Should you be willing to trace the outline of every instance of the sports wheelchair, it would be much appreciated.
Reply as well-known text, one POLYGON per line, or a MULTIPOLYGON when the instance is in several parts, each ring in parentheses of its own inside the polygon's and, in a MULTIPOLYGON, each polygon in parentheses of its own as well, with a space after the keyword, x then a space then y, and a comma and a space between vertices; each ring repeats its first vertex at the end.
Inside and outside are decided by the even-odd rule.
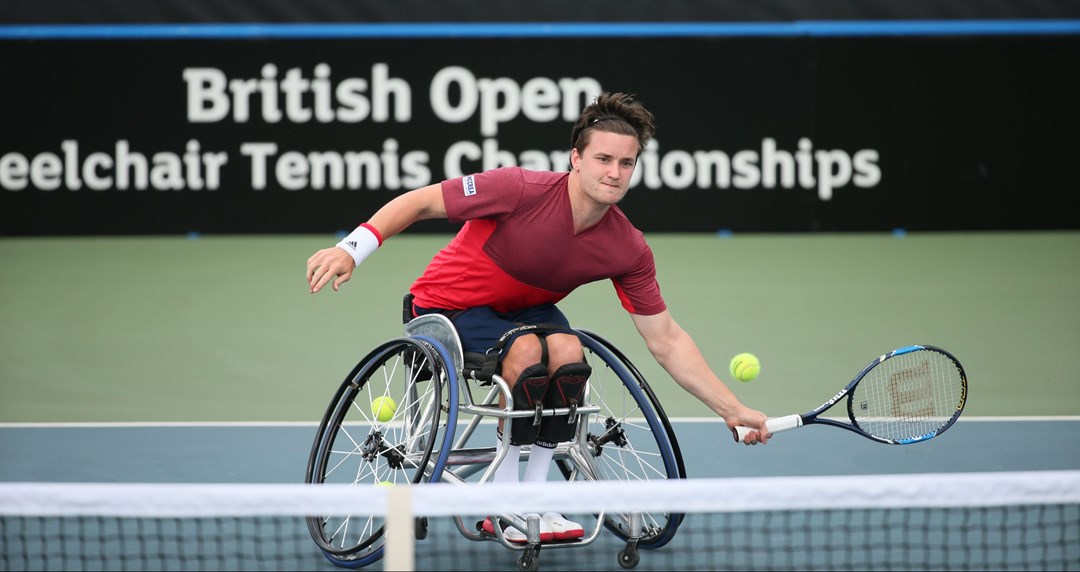
MULTIPOLYGON (((337 389, 322 419, 309 456, 306 482, 374 486, 386 483, 417 486, 432 482, 449 482, 471 487, 489 481, 506 453, 496 453, 494 429, 488 426, 477 438, 491 446, 478 446, 471 441, 484 420, 506 419, 563 415, 578 417, 573 439, 559 444, 554 453, 555 466, 567 481, 616 480, 648 480, 685 478, 685 468, 676 436, 652 389, 634 365, 607 340, 588 330, 575 330, 592 370, 581 403, 558 409, 514 410, 511 388, 503 378, 484 367, 484 355, 464 353, 456 331, 447 317, 437 313, 412 318, 410 296, 406 296, 404 335, 382 343, 359 361, 337 389), (389 395, 397 403, 393 417, 381 422, 372 412, 372 401, 389 395), (506 407, 498 406, 501 395, 506 407)), ((675 535, 684 515, 671 513, 595 514, 595 525, 583 523, 586 533, 581 539, 540 544, 537 524, 513 514, 491 516, 498 524, 491 533, 460 517, 452 517, 457 530, 468 540, 497 542, 519 552, 518 569, 538 570, 540 550, 571 548, 592 543, 605 528, 626 543, 617 556, 622 568, 634 568, 640 560, 638 549, 659 549, 675 535), (502 533, 502 524, 515 527, 527 535, 526 543, 510 543, 502 533)), ((325 557, 340 567, 361 568, 381 559, 385 550, 384 518, 372 515, 340 514, 307 517, 308 530, 325 557)), ((416 517, 414 529, 416 540, 423 540, 429 531, 427 517, 416 517)), ((522 446, 522 461, 526 460, 531 447, 522 446)))

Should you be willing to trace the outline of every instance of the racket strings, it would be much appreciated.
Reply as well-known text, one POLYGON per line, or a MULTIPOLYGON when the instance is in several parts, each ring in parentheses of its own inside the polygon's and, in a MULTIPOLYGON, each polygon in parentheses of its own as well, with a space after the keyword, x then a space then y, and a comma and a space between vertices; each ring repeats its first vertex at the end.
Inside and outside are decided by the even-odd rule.
POLYGON ((949 425, 959 412, 964 398, 964 381, 960 370, 950 356, 931 350, 924 349, 886 359, 868 372, 856 387, 849 405, 852 421, 867 433, 890 440, 908 440, 935 434, 949 425))

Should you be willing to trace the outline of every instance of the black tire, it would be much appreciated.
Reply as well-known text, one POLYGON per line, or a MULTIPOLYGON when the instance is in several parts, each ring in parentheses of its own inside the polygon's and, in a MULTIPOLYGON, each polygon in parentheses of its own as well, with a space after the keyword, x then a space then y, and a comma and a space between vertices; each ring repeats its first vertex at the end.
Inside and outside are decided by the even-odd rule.
MULTIPOLYGON (((559 468, 566 480, 657 480, 685 478, 685 467, 675 434, 656 396, 635 366, 608 341, 589 331, 578 330, 587 359, 592 367, 586 403, 601 406, 601 412, 588 416, 588 426, 578 428, 578 444, 584 448, 590 467, 577 467, 572 457, 558 461, 559 468)), ((659 549, 672 539, 684 516, 680 513, 653 512, 643 514, 642 537, 638 539, 638 547, 645 549, 659 549)), ((630 539, 630 514, 609 513, 604 515, 606 528, 624 541, 630 539)))
MULTIPOLYGON (((344 484, 352 486, 414 485, 439 479, 453 438, 452 422, 443 423, 443 398, 448 392, 456 402, 456 386, 447 392, 445 363, 442 352, 422 338, 397 338, 384 343, 361 360, 339 387, 320 424, 309 458, 306 480, 308 484, 344 484), (375 418, 371 406, 373 399, 383 396, 391 397, 397 406, 393 416, 385 421, 375 418)), ((381 558, 385 542, 383 518, 378 515, 342 514, 310 517, 306 521, 312 537, 329 560, 339 566, 354 568, 365 566, 381 558)))

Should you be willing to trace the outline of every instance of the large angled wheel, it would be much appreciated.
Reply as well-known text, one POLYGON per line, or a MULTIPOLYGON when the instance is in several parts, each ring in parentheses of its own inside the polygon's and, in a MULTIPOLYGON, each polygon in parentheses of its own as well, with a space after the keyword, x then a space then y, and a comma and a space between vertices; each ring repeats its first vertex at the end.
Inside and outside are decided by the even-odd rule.
MULTIPOLYGON (((572 454, 557 463, 566 480, 599 480, 644 481, 685 478, 685 467, 675 434, 656 396, 636 367, 611 343, 592 332, 579 330, 586 357, 592 368, 586 403, 601 407, 601 412, 587 415, 588 423, 579 425, 577 444, 571 447, 572 454)), ((684 516, 679 513, 654 512, 643 514, 642 535, 636 546, 645 549, 661 548, 671 540, 684 516)), ((625 541, 631 538, 630 514, 605 514, 605 527, 625 541)))
MULTIPOLYGON (((391 339, 362 359, 341 385, 330 404, 321 423, 310 454, 306 482, 317 484, 344 484, 356 487, 418 484, 438 480, 441 476, 452 441, 457 415, 456 407, 450 407, 444 417, 444 402, 456 403, 456 383, 446 383, 455 378, 445 370, 445 352, 437 343, 421 337, 391 339), (397 405, 392 415, 381 420, 373 413, 373 400, 387 396, 397 405)), ((327 558, 336 565, 352 568, 365 566, 381 558, 385 542, 383 517, 377 515, 337 514, 307 518, 309 531, 327 558)))

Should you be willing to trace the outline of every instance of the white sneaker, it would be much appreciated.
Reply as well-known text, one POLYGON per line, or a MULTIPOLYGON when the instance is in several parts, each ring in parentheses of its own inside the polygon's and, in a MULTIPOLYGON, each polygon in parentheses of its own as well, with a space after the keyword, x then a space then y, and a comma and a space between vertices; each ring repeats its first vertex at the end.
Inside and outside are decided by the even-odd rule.
MULTIPOLYGON (((517 543, 526 543, 528 539, 526 533, 521 531, 514 527, 505 523, 502 523, 503 529, 503 536, 507 541, 517 543)), ((540 517, 539 523, 540 531, 540 542, 550 542, 557 538, 554 531, 544 517, 540 517)), ((494 535, 492 520, 489 518, 483 522, 483 530, 488 533, 494 535)), ((539 516, 534 513, 521 516, 525 520, 530 516, 539 516)))
POLYGON ((553 512, 547 512, 542 515, 542 529, 544 524, 552 530, 554 540, 567 540, 581 538, 585 535, 582 525, 567 519, 560 514, 553 512))

